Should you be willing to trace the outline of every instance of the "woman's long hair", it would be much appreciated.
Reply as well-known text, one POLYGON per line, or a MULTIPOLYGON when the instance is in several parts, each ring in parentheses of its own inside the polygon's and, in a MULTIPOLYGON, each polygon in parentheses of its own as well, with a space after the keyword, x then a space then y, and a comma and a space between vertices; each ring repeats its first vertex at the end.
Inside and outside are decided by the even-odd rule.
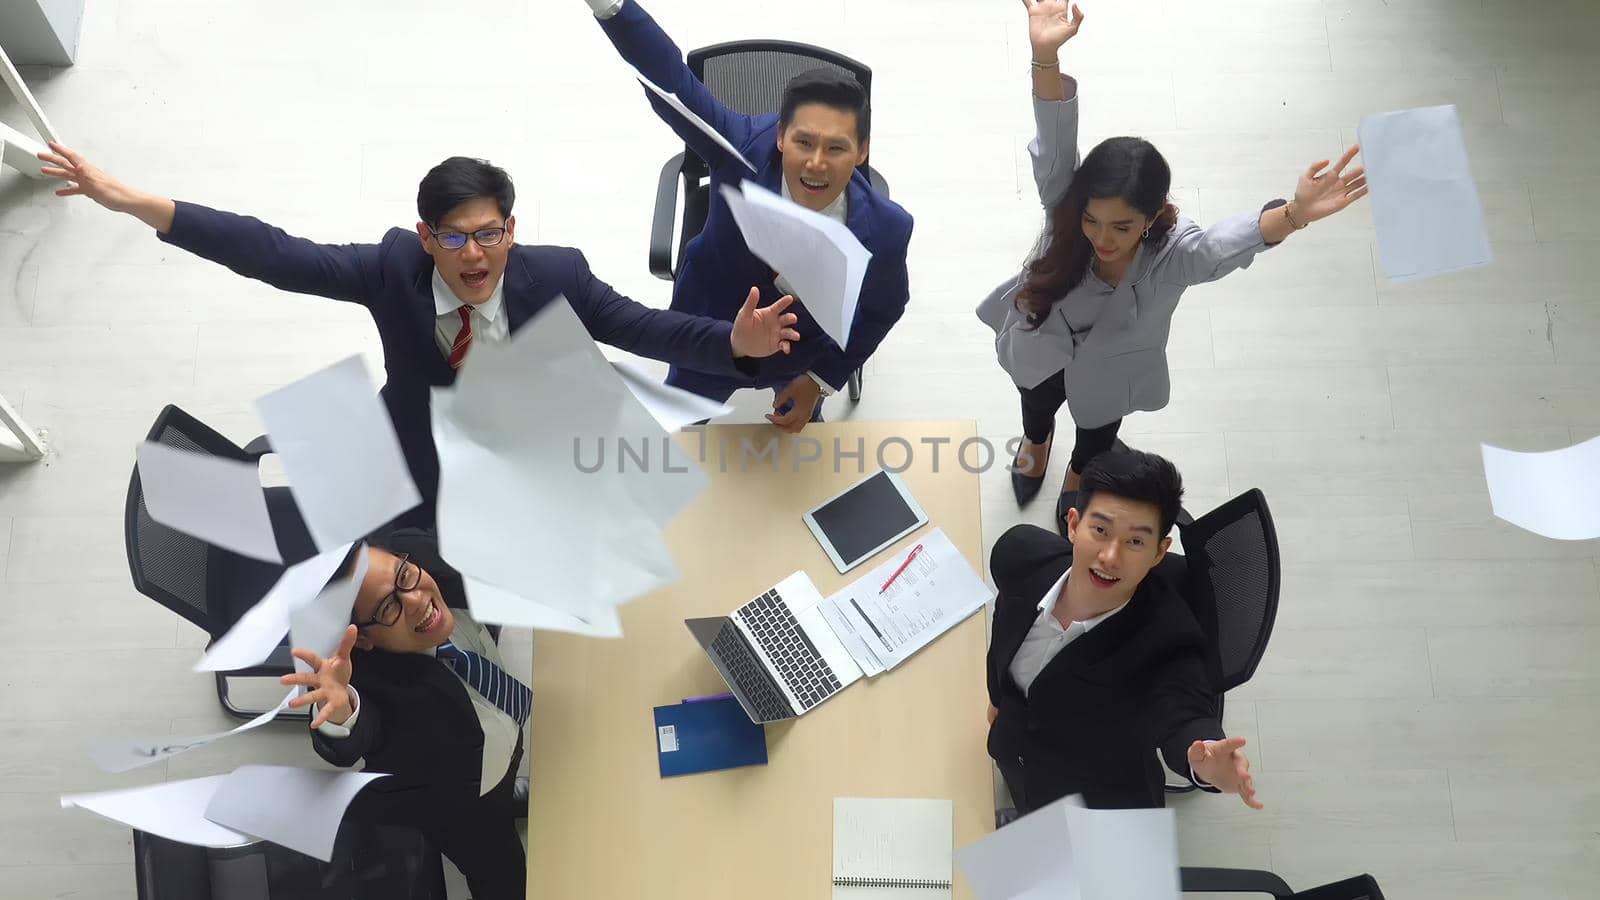
POLYGON ((1017 295, 1017 306, 1037 328, 1053 305, 1084 279, 1094 252, 1090 241, 1082 232, 1082 218, 1089 199, 1120 198, 1147 217, 1155 218, 1143 243, 1152 248, 1161 245, 1176 222, 1177 210, 1168 200, 1172 174, 1166 161, 1151 143, 1138 137, 1113 137, 1097 145, 1081 163, 1065 196, 1048 214, 1048 242, 1044 253, 1028 265, 1025 284, 1017 295))

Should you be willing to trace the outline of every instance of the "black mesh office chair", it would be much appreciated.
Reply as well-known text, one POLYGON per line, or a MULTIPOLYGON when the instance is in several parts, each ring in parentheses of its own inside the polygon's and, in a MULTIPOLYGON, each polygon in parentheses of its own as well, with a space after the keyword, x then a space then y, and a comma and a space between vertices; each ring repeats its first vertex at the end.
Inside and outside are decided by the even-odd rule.
MULTIPOLYGON (((146 509, 137 465, 130 480, 125 509, 125 546, 134 588, 203 629, 213 641, 222 636, 272 586, 283 571, 283 566, 241 556, 155 522, 146 509)), ((263 437, 242 448, 176 406, 167 405, 158 416, 146 439, 182 450, 252 463, 272 451, 263 437)), ((287 488, 264 488, 269 512, 281 555, 291 565, 315 554, 315 546, 287 488)), ((229 697, 229 679, 241 677, 274 678, 294 671, 286 639, 264 663, 246 669, 214 673, 219 702, 231 716, 250 719, 262 711, 241 709, 229 697)), ((285 710, 280 717, 308 718, 308 712, 285 710)))
MULTIPOLYGON (((814 68, 832 67, 854 76, 871 100, 871 68, 846 56, 811 45, 779 40, 751 40, 716 44, 691 51, 686 58, 687 66, 715 97, 735 111, 748 116, 778 112, 784 88, 793 76, 814 68)), ((711 202, 708 165, 689 147, 666 162, 660 172, 648 256, 649 270, 659 278, 674 281, 684 248, 704 227, 711 202), (672 233, 682 180, 683 212, 675 254, 672 233)), ((888 197, 888 183, 864 160, 859 169, 875 190, 888 197)), ((863 373, 858 369, 849 378, 848 394, 852 402, 860 400, 863 373)))
POLYGON ((1278 876, 1270 872, 1254 870, 1192 867, 1180 868, 1182 893, 1234 893, 1270 895, 1275 900, 1385 900, 1376 882, 1370 875, 1363 875, 1296 893, 1278 876))
MULTIPOLYGON (((1254 673, 1263 656, 1275 622, 1281 584, 1281 564, 1275 526, 1261 490, 1251 489, 1180 528, 1187 565, 1187 586, 1184 594, 1215 652, 1208 663, 1218 699, 1218 718, 1221 714, 1225 692, 1245 683, 1254 673)), ((1169 792, 1183 793, 1194 790, 1194 785, 1168 786, 1169 792)))
POLYGON ((235 848, 218 849, 189 846, 137 830, 133 831, 137 900, 378 900, 447 900, 441 856, 416 830, 394 827, 360 829, 342 828, 331 861, 327 863, 265 841, 235 848))

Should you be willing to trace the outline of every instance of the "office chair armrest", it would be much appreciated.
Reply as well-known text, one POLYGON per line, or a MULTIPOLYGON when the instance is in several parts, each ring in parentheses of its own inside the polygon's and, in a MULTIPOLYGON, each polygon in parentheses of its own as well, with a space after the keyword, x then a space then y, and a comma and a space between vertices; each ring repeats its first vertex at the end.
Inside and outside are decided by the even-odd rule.
POLYGON ((1205 867, 1180 867, 1181 890, 1185 893, 1254 893, 1267 894, 1278 900, 1290 900, 1295 893, 1280 877, 1270 872, 1255 870, 1205 867))
POLYGON ((648 258, 649 271, 657 277, 670 282, 674 280, 673 263, 673 241, 678 199, 678 185, 686 155, 680 152, 665 163, 660 172, 652 221, 648 258))
POLYGON ((869 164, 865 166, 866 173, 871 187, 886 198, 890 197, 890 192, 888 183, 880 173, 869 164))
POLYGON ((258 436, 249 442, 242 450, 252 458, 258 460, 264 456, 274 452, 268 436, 263 434, 258 436))

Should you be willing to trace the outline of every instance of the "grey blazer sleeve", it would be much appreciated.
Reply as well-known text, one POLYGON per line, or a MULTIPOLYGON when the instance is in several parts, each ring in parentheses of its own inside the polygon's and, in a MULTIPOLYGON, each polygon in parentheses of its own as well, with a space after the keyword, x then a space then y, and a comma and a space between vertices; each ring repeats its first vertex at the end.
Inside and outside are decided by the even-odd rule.
POLYGON ((1237 269, 1249 267, 1258 253, 1268 248, 1260 230, 1260 211, 1225 218, 1204 229, 1191 220, 1180 218, 1174 231, 1169 250, 1162 259, 1160 277, 1162 281, 1188 286, 1214 281, 1237 269))
POLYGON ((1028 145, 1036 183, 1043 206, 1048 209, 1058 204, 1067 192, 1079 163, 1077 83, 1071 76, 1061 75, 1065 100, 1060 101, 1032 100, 1037 135, 1028 145))

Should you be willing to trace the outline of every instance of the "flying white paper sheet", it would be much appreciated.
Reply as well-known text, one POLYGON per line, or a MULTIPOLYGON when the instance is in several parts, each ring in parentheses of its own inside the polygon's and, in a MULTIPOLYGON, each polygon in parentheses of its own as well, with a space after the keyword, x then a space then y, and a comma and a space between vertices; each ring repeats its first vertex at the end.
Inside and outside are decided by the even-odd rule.
MULTIPOLYGON (((312 601, 290 610, 289 625, 290 641, 292 648, 308 648, 321 657, 331 656, 338 648, 351 622, 355 600, 368 569, 369 558, 363 543, 361 551, 355 553, 355 568, 352 576, 327 585, 312 601)), ((297 672, 310 672, 312 667, 296 657, 293 664, 297 672)))
POLYGON ((350 544, 334 548, 288 568, 264 597, 242 616, 229 631, 210 646, 195 667, 195 671, 229 671, 255 665, 269 657, 289 629, 293 612, 315 599, 333 577, 350 544))
POLYGON ((650 378, 633 367, 620 362, 611 363, 633 395, 666 431, 675 432, 701 421, 716 418, 731 412, 732 407, 650 378))
POLYGON ((597 349, 565 299, 547 306, 506 344, 477 346, 453 388, 434 388, 432 414, 441 470, 438 512, 441 553, 461 574, 533 605, 517 616, 505 611, 506 596, 487 597, 473 607, 474 617, 486 622, 528 620, 550 609, 598 627, 601 611, 663 586, 678 576, 660 529, 704 490, 708 479, 643 406, 597 349))
POLYGON ((392 423, 360 356, 354 356, 257 399, 257 408, 288 477, 291 490, 319 550, 359 539, 422 501, 411 478, 392 423))
POLYGON ((1048 805, 955 852, 955 861, 979 900, 1180 900, 1179 868, 1174 811, 1170 809, 1094 810, 1083 808, 1081 798, 1074 795, 1048 805))
POLYGON ((1456 107, 1451 104, 1364 116, 1357 132, 1368 180, 1381 261, 1385 272, 1393 281, 1408 281, 1489 264, 1493 260, 1481 205, 1471 173, 1456 107))
POLYGON ((253 837, 207 820, 203 813, 221 782, 228 776, 217 775, 193 779, 161 783, 135 788, 94 793, 64 795, 59 799, 63 808, 78 807, 132 828, 190 845, 221 848, 240 846, 255 842, 253 837))
POLYGON ((635 69, 633 74, 648 90, 660 98, 692 125, 714 141, 735 159, 753 173, 758 170, 726 138, 685 105, 673 94, 654 84, 635 69))
POLYGON ((872 255, 843 223, 803 207, 747 180, 735 188, 725 184, 720 189, 751 251, 787 279, 797 292, 796 299, 803 304, 819 325, 840 348, 846 348, 865 274, 872 255))
POLYGON ((1494 515, 1519 527, 1547 537, 1563 540, 1582 540, 1600 537, 1600 436, 1573 446, 1548 452, 1516 452, 1482 444, 1484 467, 1494 515))
POLYGON ((477 621, 538 630, 557 631, 602 638, 620 638, 623 634, 619 615, 615 607, 598 607, 587 620, 518 596, 495 586, 464 575, 463 580, 470 610, 477 621))
POLYGON ((137 449, 138 468, 145 507, 154 521, 210 543, 252 558, 276 563, 281 562, 256 464, 182 450, 146 440, 137 449))
POLYGON ((299 691, 297 687, 291 689, 277 705, 249 721, 228 731, 206 735, 192 736, 161 735, 136 737, 104 737, 91 740, 88 751, 98 767, 104 772, 119 773, 160 761, 258 727, 273 719, 299 691))
POLYGON ((385 774, 358 772, 337 772, 290 767, 246 765, 225 776, 203 811, 206 818, 219 825, 255 836, 327 862, 331 860, 338 829, 351 802, 359 791, 385 774))

